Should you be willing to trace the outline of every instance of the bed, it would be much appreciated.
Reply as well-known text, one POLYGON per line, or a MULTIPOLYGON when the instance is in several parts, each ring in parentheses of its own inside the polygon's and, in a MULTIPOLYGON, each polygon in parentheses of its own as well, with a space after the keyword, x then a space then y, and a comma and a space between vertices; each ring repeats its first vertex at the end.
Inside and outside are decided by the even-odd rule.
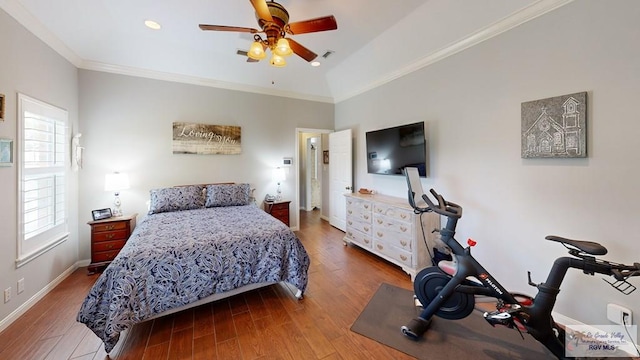
POLYGON ((297 236, 284 224, 257 207, 251 200, 249 184, 214 184, 185 186, 151 190, 149 215, 140 222, 119 254, 99 277, 82 304, 76 319, 91 329, 103 342, 107 353, 111 351, 118 341, 121 332, 137 323, 270 284, 285 282, 297 288, 296 297, 301 298, 308 281, 309 257, 297 236))

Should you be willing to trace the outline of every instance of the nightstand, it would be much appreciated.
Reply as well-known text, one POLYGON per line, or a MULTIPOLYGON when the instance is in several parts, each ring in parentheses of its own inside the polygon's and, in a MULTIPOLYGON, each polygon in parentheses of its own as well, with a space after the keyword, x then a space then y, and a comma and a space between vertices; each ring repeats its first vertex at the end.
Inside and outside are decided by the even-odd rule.
POLYGON ((289 227, 290 218, 289 209, 289 205, 291 201, 280 201, 268 202, 264 201, 264 207, 265 211, 281 221, 289 227))
POLYGON ((89 276, 104 268, 116 257, 127 241, 135 227, 137 214, 133 214, 126 216, 114 217, 107 219, 87 222, 91 227, 91 263, 88 267, 89 276))

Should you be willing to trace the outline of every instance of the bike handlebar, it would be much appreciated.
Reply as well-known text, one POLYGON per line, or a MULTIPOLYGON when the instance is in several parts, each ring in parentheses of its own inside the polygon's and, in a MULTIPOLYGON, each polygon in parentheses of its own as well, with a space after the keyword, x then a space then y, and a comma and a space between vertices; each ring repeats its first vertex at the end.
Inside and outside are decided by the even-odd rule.
POLYGON ((430 189, 431 194, 435 197, 438 203, 437 205, 431 200, 427 194, 422 194, 422 199, 427 203, 429 210, 430 210, 439 214, 445 216, 458 219, 462 216, 462 207, 459 205, 445 200, 444 197, 437 193, 434 189, 430 189))

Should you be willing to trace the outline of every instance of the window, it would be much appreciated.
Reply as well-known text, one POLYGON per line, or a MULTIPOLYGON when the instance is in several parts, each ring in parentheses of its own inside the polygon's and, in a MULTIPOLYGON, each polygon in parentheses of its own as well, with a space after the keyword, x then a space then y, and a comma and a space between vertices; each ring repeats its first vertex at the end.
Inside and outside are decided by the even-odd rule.
POLYGON ((66 240, 68 236, 67 219, 68 214, 67 195, 68 148, 66 138, 68 115, 67 111, 42 102, 22 94, 18 94, 19 130, 19 207, 18 216, 19 220, 18 253, 17 266, 19 267, 66 240))

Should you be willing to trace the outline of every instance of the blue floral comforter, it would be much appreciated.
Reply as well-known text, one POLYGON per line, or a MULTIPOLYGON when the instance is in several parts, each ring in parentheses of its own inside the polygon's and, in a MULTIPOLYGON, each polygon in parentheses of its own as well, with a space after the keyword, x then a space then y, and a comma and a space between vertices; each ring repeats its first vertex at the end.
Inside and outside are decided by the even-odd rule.
POLYGON ((308 279, 309 257, 300 241, 288 227, 254 205, 206 208, 149 215, 136 228, 124 248, 98 279, 85 299, 76 319, 85 324, 104 342, 106 351, 110 352, 118 341, 120 332, 135 324, 168 310, 192 303, 215 293, 221 293, 250 284, 286 281, 304 292, 308 279))

